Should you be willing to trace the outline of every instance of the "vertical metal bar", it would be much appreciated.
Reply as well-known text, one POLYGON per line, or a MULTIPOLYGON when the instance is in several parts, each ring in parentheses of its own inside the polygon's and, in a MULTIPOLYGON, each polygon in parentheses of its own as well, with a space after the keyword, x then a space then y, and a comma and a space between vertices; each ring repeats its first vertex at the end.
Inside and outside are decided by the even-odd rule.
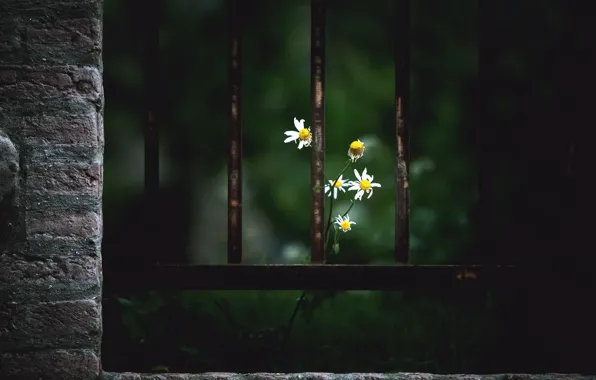
POLYGON ((146 106, 147 116, 145 132, 145 158, 144 162, 145 178, 144 177, 145 190, 148 196, 152 196, 156 194, 159 188, 159 145, 158 140, 159 114, 158 110, 160 93, 159 88, 160 75, 159 70, 159 15, 161 11, 161 0, 151 0, 146 4, 145 25, 145 51, 144 51, 146 91, 146 106))
POLYGON ((498 241, 501 237, 494 233, 497 221, 498 209, 497 179, 494 174, 499 172, 499 146, 493 143, 501 138, 498 117, 494 109, 496 94, 498 88, 497 65, 499 56, 503 51, 503 45, 500 33, 503 29, 499 29, 499 10, 504 4, 490 0, 478 0, 478 92, 476 96, 476 124, 475 129, 476 137, 478 168, 478 217, 477 224, 479 228, 477 251, 482 264, 494 264, 499 263, 502 255, 498 253, 498 241))
POLYGON ((492 61, 493 46, 486 43, 489 36, 487 26, 491 25, 489 15, 492 10, 487 1, 477 0, 478 12, 478 88, 476 96, 476 127, 475 125, 477 159, 478 163, 477 177, 478 197, 478 207, 476 224, 479 229, 476 251, 481 256, 482 264, 494 263, 495 257, 493 253, 496 245, 490 243, 491 222, 487 223, 493 214, 490 210, 495 203, 491 193, 492 185, 491 168, 486 165, 494 154, 488 150, 491 145, 485 143, 492 140, 485 135, 491 134, 493 121, 491 117, 486 117, 490 112, 491 97, 486 84, 487 74, 491 71, 487 69, 492 61), (478 128, 481 124, 484 128, 478 128))
MULTIPOLYGON (((145 216, 146 226, 146 238, 149 246, 157 250, 157 239, 159 227, 159 221, 156 212, 158 202, 159 182, 159 138, 158 138, 160 115, 159 111, 161 94, 160 87, 159 37, 160 15, 162 8, 162 0, 151 0, 142 5, 146 10, 144 24, 144 55, 146 94, 145 93, 146 111, 144 163, 145 216)), ((158 259, 153 253, 147 256, 158 259)))
POLYGON ((325 147, 324 132, 324 103, 325 61, 325 37, 326 33, 325 22, 325 0, 311 0, 311 90, 312 112, 312 127, 313 141, 311 163, 311 186, 312 190, 311 211, 311 263, 325 263, 324 218, 324 151, 325 147))
POLYGON ((410 125, 409 114, 409 87, 410 65, 410 0, 396 0, 395 58, 395 99, 396 121, 396 146, 397 150, 396 161, 396 194, 395 217, 395 262, 407 264, 409 260, 409 216, 410 212, 409 179, 410 157, 409 134, 410 125))
POLYGON ((241 24, 242 18, 239 0, 229 0, 228 34, 229 50, 229 69, 228 73, 230 104, 229 127, 228 178, 228 263, 233 264, 241 263, 242 259, 242 107, 242 28, 241 24))

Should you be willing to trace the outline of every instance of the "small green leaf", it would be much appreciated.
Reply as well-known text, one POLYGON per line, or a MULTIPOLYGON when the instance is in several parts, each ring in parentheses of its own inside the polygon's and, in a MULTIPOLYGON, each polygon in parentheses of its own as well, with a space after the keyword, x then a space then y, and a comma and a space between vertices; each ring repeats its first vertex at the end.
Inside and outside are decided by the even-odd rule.
POLYGON ((339 253, 340 249, 339 243, 335 243, 333 246, 333 250, 335 254, 338 254, 339 253))
POLYGON ((117 301, 123 306, 129 307, 134 306, 133 302, 131 300, 124 298, 117 298, 117 301))
POLYGON ((317 185, 313 187, 313 191, 319 191, 321 188, 321 186, 317 185))
POLYGON ((152 372, 156 372, 163 373, 170 372, 169 367, 168 367, 164 365, 155 365, 157 366, 153 366, 151 369, 152 372))

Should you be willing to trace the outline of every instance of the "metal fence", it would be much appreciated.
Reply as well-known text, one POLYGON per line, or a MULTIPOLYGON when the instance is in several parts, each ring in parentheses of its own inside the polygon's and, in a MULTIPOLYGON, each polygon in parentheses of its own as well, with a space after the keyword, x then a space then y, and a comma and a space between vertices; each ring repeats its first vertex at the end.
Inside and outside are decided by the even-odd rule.
MULTIPOLYGON (((229 56, 229 138, 228 163, 228 265, 159 265, 122 268, 104 274, 107 293, 139 290, 260 289, 280 290, 289 289, 367 289, 371 290, 430 289, 475 286, 509 286, 516 283, 515 279, 522 277, 514 266, 409 266, 409 226, 410 204, 409 168, 410 160, 409 135, 410 17, 410 0, 396 0, 395 56, 395 234, 394 265, 328 265, 325 256, 324 180, 325 118, 325 66, 326 52, 325 39, 326 23, 325 0, 311 0, 311 55, 310 59, 313 144, 311 162, 311 265, 242 265, 242 88, 243 64, 242 43, 243 31, 241 15, 242 0, 229 0, 228 36, 229 56)), ((159 188, 158 132, 160 119, 159 106, 159 56, 158 52, 160 0, 147 1, 146 33, 148 44, 146 48, 147 116, 145 143, 145 191, 149 200, 156 199, 159 188)), ((156 237, 157 226, 151 211, 147 210, 147 233, 156 237)))

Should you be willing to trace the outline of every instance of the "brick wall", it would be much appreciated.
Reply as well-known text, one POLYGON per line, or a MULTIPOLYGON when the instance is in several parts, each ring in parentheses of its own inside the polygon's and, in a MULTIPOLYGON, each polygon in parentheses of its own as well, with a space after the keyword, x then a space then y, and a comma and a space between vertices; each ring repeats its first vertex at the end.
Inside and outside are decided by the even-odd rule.
POLYGON ((103 93, 101 75, 101 0, 2 0, 0 4, 0 379, 46 379, 75 380, 96 379, 100 372, 99 348, 101 337, 101 207, 103 132, 103 93))

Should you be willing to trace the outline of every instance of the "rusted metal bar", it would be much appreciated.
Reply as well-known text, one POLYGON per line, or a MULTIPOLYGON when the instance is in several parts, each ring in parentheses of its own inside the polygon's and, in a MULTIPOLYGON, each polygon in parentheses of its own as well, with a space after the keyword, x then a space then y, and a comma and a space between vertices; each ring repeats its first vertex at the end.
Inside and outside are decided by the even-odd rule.
POLYGON ((146 89, 146 114, 145 137, 144 182, 146 195, 150 198, 154 197, 159 189, 159 142, 158 137, 159 123, 159 101, 161 93, 160 89, 159 54, 159 31, 160 17, 162 0, 149 0, 144 7, 146 9, 145 20, 145 36, 144 57, 146 89))
POLYGON ((321 290, 329 289, 346 290, 412 290, 441 291, 452 288, 477 287, 496 288, 521 287, 529 282, 539 281, 546 271, 535 268, 530 270, 509 266, 394 266, 380 265, 370 266, 348 265, 240 265, 211 265, 189 266, 164 265, 141 268, 137 266, 128 268, 119 268, 104 274, 105 294, 111 294, 135 291, 166 290, 321 290))
MULTIPOLYGON (((160 17, 162 6, 162 0, 151 0, 142 6, 146 9, 144 24, 144 53, 145 97, 146 117, 144 143, 144 213, 145 239, 149 248, 157 250, 158 245, 160 220, 155 213, 159 206, 159 190, 160 186, 159 171, 159 124, 161 115, 160 110, 162 93, 161 88, 159 48, 159 37, 160 17)), ((157 252, 146 252, 146 260, 152 262, 159 262, 157 252)))
POLYGON ((324 214, 324 155, 325 145, 324 122, 324 110, 325 100, 324 93, 325 71, 325 37, 326 33, 325 22, 325 0, 311 0, 311 90, 312 112, 312 129, 313 141, 311 163, 311 186, 312 190, 311 211, 311 263, 325 263, 324 214))
POLYGON ((239 264, 242 260, 242 18, 239 0, 229 0, 228 36, 229 42, 229 69, 228 73, 230 104, 229 127, 228 176, 228 264, 239 264))
POLYGON ((409 222, 410 208, 409 185, 410 156, 409 137, 410 122, 409 117, 409 87, 410 65, 410 0, 396 0, 395 60, 395 100, 396 122, 396 146, 397 150, 396 161, 396 179, 395 230, 395 262, 405 264, 409 263, 409 222))

